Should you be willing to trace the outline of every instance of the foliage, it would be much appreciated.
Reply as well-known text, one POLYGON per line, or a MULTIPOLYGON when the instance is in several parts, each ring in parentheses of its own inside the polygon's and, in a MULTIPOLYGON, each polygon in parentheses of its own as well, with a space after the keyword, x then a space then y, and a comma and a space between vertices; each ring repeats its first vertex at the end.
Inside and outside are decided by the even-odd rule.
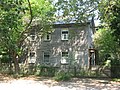
POLYGON ((18 70, 17 66, 18 67, 17 61, 15 59, 17 55, 17 52, 19 52, 19 49, 17 45, 17 42, 19 38, 21 33, 23 30, 22 20, 22 16, 21 12, 22 13, 24 9, 20 8, 21 6, 22 8, 22 4, 23 2, 22 1, 10 0, 3 0, 5 1, 0 1, 0 26, 1 30, 0 28, 0 40, 2 43, 0 44, 1 48, 5 48, 4 49, 3 51, 7 52, 12 59, 16 64, 15 63, 15 68, 16 70, 14 71, 18 71, 17 68, 18 70))
POLYGON ((0 3, 0 29, 0 52, 3 51, 7 52, 8 54, 12 59, 14 61, 15 71, 18 71, 19 66, 18 62, 17 57, 20 58, 23 53, 24 55, 24 49, 22 47, 26 38, 26 32, 28 36, 29 32, 30 34, 30 30, 29 29, 31 25, 35 24, 35 22, 32 22, 32 21, 37 19, 41 27, 37 30, 39 30, 38 33, 41 30, 45 31, 47 27, 48 28, 49 28, 48 23, 52 22, 53 19, 50 18, 54 15, 53 11, 53 7, 50 3, 49 1, 45 0, 1 0, 0 3))
POLYGON ((119 78, 115 78, 111 80, 115 82, 120 82, 120 78, 118 79, 119 78))
POLYGON ((102 75, 99 71, 95 70, 89 70, 81 69, 78 75, 80 76, 78 77, 102 77, 102 75))
MULTIPOLYGON (((104 28, 100 29, 95 33, 94 40, 95 47, 99 50, 99 55, 100 57, 99 64, 101 64, 100 69, 101 67, 103 72, 105 69, 109 69, 109 70, 111 69, 111 77, 116 77, 120 76, 119 72, 120 72, 118 68, 119 68, 120 63, 119 62, 120 60, 116 60, 119 59, 119 46, 117 42, 115 41, 116 37, 114 36, 113 35, 113 31, 111 29, 107 28, 104 28)), ((108 73, 104 72, 107 76, 110 76, 110 74, 107 72, 108 73)))
POLYGON ((120 68, 119 70, 120 66, 120 59, 114 59, 112 60, 111 61, 111 77, 114 78, 120 78, 120 68))
POLYGON ((38 70, 40 70, 39 73, 39 75, 44 76, 48 76, 53 77, 55 74, 56 69, 55 71, 56 68, 51 66, 39 66, 38 70))
POLYGON ((113 36, 113 31, 112 31, 108 28, 102 28, 104 29, 100 29, 95 33, 94 38, 94 42, 95 48, 99 50, 99 52, 101 59, 104 59, 108 53, 110 55, 114 58, 116 58, 117 55, 116 55, 118 51, 118 45, 116 41, 115 42, 115 38, 117 37, 113 36))
POLYGON ((103 23, 106 23, 109 28, 110 28, 113 32, 114 30, 113 35, 116 36, 116 41, 120 43, 120 28, 119 30, 120 26, 120 16, 119 18, 120 14, 120 1, 118 0, 101 0, 101 2, 99 4, 99 10, 100 18, 103 23))
POLYGON ((67 22, 75 22, 73 21, 78 22, 85 22, 91 17, 95 15, 95 11, 97 10, 98 0, 59 0, 55 2, 55 4, 57 11, 56 15, 58 18, 58 20, 60 16, 61 18, 61 19, 67 22))
POLYGON ((53 18, 52 17, 54 14, 54 10, 55 12, 54 6, 47 0, 31 0, 31 3, 33 15, 34 18, 39 18, 43 20, 44 19, 49 20, 48 23, 51 19, 51 22, 53 18))
POLYGON ((61 70, 62 71, 57 72, 54 78, 56 81, 67 81, 71 79, 71 77, 70 73, 66 72, 61 70))
MULTIPOLYGON (((53 24, 54 19, 54 15, 55 9, 53 5, 48 1, 50 0, 32 0, 29 2, 31 2, 32 16, 33 19, 32 26, 39 25, 38 29, 39 27, 38 31, 37 29, 38 34, 41 34, 41 32, 46 32, 50 30, 51 28, 51 26, 49 25, 53 24)), ((26 18, 25 16, 24 18, 26 18)))
MULTIPOLYGON (((106 52, 112 54, 113 57, 111 61, 111 75, 112 75, 112 77, 120 77, 120 73, 119 73, 120 72, 119 69, 118 69, 120 64, 119 63, 120 62, 120 52, 119 51, 120 50, 120 46, 119 46, 120 45, 120 1, 119 0, 101 0, 101 2, 99 3, 99 16, 100 16, 100 19, 102 21, 102 23, 106 24, 104 26, 107 26, 108 28, 107 29, 110 29, 106 31, 109 31, 109 33, 105 37, 109 36, 109 33, 111 33, 111 37, 112 37, 112 39, 110 43, 110 38, 108 37, 108 38, 106 38, 106 41, 109 41, 107 42, 108 44, 105 44, 105 45, 103 43, 106 43, 106 42, 102 42, 102 43, 104 46, 102 47, 103 50, 103 47, 107 47, 105 45, 108 45, 108 48, 106 52), (108 49, 110 49, 109 51, 108 49), (112 32, 112 33, 111 32, 112 32), (116 63, 117 63, 117 64, 116 63)), ((105 27, 103 27, 103 29, 106 29, 105 27)), ((104 36, 104 34, 102 34, 102 37, 104 36)), ((104 33, 105 31, 103 33, 104 33)), ((104 38, 103 39, 104 40, 104 38)), ((99 41, 98 41, 99 42, 99 41)), ((105 49, 106 50, 106 49, 105 49)), ((100 50, 101 51, 101 50, 100 50)), ((104 53, 103 53, 104 54, 104 53)))

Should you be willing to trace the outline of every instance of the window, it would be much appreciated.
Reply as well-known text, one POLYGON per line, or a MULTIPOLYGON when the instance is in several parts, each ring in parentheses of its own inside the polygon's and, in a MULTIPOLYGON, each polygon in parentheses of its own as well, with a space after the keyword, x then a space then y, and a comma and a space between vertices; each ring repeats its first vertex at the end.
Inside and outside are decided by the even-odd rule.
POLYGON ((34 35, 30 35, 31 39, 31 41, 35 41, 36 40, 36 36, 34 35))
POLYGON ((68 64, 68 52, 62 52, 61 64, 68 64))
POLYGON ((49 52, 44 52, 44 62, 49 62, 50 55, 49 52))
POLYGON ((47 34, 45 34, 44 37, 44 41, 50 41, 51 39, 51 34, 49 33, 47 34))
POLYGON ((29 58, 30 57, 29 63, 35 63, 36 59, 35 52, 30 52, 29 58))
POLYGON ((35 56, 35 52, 30 52, 30 58, 34 58, 35 56))
POLYGON ((62 57, 68 57, 68 52, 62 52, 62 57))
POLYGON ((68 40, 68 31, 69 30, 65 29, 63 31, 62 29, 61 36, 61 40, 68 40))
POLYGON ((35 41, 36 39, 36 33, 35 29, 31 29, 30 32, 30 41, 35 41))

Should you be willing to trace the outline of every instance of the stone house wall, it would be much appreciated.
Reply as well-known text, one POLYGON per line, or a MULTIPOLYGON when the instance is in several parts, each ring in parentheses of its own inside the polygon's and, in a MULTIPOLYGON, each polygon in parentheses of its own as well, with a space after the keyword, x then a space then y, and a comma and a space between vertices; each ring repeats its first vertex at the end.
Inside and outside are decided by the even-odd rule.
MULTIPOLYGON (((86 23, 88 24, 56 24, 54 25, 54 29, 50 34, 50 40, 44 40, 44 36, 41 36, 37 38, 39 40, 33 41, 32 40, 31 48, 34 48, 30 50, 33 52, 35 51, 35 58, 32 58, 34 59, 33 62, 29 62, 30 63, 34 63, 42 65, 49 66, 59 67, 64 64, 61 62, 62 58, 62 54, 63 52, 67 52, 68 53, 67 60, 66 58, 67 63, 63 63, 69 66, 84 67, 89 67, 89 48, 93 48, 92 38, 93 34, 92 27, 91 29, 90 23, 86 23), (62 34, 62 30, 65 30, 63 29, 68 30, 68 40, 61 40, 62 34), (44 53, 48 53, 50 54, 45 56, 49 57, 49 61, 47 62, 44 61, 45 58, 44 53)), ((32 59, 30 57, 28 60, 29 61, 32 59)), ((28 57, 30 55, 29 53, 28 57)))

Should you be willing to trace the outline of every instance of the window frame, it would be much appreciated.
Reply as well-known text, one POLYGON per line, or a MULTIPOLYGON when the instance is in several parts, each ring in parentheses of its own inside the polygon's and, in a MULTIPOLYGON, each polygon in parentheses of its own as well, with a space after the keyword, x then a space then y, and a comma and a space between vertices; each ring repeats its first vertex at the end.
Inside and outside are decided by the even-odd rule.
POLYGON ((45 63, 49 63, 50 61, 50 52, 43 52, 43 62, 45 63), (45 61, 45 56, 48 56, 48 62, 46 59, 45 61))
POLYGON ((68 41, 69 39, 69 32, 68 28, 65 28, 61 29, 61 40, 64 41, 68 41))
POLYGON ((62 52, 62 57, 64 57, 68 58, 69 55, 68 52, 62 52))
POLYGON ((35 57, 35 52, 30 52, 30 58, 31 58, 35 57), (33 53, 34 55, 32 55, 33 53))
POLYGON ((43 38, 44 41, 50 41, 51 39, 51 33, 48 33, 44 35, 43 38), (48 39, 48 37, 49 37, 49 38, 48 39))
POLYGON ((36 52, 32 51, 29 53, 29 60, 30 58, 29 63, 35 63, 36 59, 36 52), (34 54, 34 55, 31 54, 35 53, 34 54))
POLYGON ((30 34, 31 41, 35 41, 36 39, 36 35, 31 35, 30 34), (32 37, 34 36, 34 38, 32 37))
POLYGON ((68 57, 69 59, 69 52, 67 50, 66 52, 61 52, 61 64, 68 64, 69 62, 68 57), (62 54, 64 53, 64 55, 62 54))

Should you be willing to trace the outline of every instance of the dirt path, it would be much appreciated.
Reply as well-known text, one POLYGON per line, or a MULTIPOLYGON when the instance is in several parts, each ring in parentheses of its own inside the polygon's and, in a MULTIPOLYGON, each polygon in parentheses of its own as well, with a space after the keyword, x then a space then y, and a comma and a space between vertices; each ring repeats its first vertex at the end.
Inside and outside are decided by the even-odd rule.
POLYGON ((25 77, 27 78, 13 79, 8 80, 4 78, 5 79, 0 79, 0 90, 23 90, 21 89, 26 90, 34 90, 32 89, 36 90, 40 89, 47 90, 112 90, 110 89, 115 90, 120 90, 120 83, 112 82, 109 80, 92 79, 88 78, 83 78, 81 79, 75 78, 67 82, 57 82, 52 79, 44 77, 25 77))

